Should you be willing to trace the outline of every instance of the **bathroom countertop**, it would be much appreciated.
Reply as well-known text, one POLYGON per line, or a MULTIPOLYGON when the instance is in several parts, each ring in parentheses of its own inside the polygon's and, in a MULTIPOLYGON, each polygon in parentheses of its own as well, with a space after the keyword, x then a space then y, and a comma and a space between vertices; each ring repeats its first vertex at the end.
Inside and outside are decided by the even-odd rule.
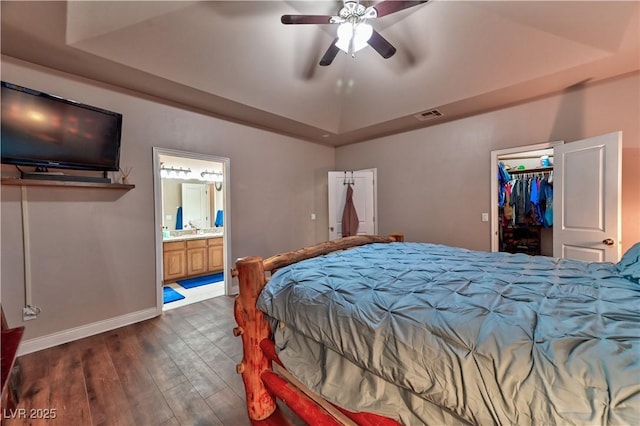
POLYGON ((191 234, 175 236, 165 237, 163 238, 163 242, 169 242, 189 240, 199 239, 218 238, 224 237, 222 233, 204 233, 200 234, 191 234))

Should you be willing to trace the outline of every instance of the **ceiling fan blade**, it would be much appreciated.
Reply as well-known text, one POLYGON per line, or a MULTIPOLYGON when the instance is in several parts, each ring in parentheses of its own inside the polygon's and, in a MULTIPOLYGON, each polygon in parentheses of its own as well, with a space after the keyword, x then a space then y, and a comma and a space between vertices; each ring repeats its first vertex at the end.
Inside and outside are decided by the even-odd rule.
POLYGON ((427 2, 429 0, 417 1, 404 1, 388 0, 384 0, 379 3, 372 6, 377 12, 377 17, 381 17, 395 12, 422 4, 427 2))
POLYGON ((319 63, 320 66, 327 66, 331 64, 340 50, 335 44, 338 40, 338 38, 336 38, 331 44, 321 59, 319 63))
POLYGON ((372 35, 368 41, 369 45, 384 58, 387 59, 394 55, 396 52, 396 48, 384 38, 381 34, 374 30, 373 31, 372 35))
POLYGON ((282 15, 281 20, 282 24, 330 24, 333 17, 326 15, 282 15))

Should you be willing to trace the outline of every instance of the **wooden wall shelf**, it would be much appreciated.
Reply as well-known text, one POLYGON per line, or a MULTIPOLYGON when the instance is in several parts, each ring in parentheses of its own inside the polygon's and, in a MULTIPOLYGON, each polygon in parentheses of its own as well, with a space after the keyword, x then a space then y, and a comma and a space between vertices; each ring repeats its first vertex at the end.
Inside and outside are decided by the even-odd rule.
POLYGON ((2 178, 0 182, 3 185, 30 186, 64 187, 79 187, 99 189, 108 189, 129 190, 135 188, 135 185, 131 184, 106 183, 73 181, 67 181, 45 180, 10 178, 2 178))

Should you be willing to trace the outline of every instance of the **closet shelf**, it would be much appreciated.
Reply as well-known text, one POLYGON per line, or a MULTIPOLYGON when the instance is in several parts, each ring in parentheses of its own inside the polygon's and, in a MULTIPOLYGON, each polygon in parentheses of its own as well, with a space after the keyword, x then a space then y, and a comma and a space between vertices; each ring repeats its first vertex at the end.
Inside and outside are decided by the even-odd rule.
POLYGON ((31 179, 8 178, 1 178, 1 185, 30 186, 62 187, 79 187, 99 189, 108 189, 129 190, 135 188, 135 185, 131 184, 104 183, 94 182, 70 181, 39 180, 31 179))
POLYGON ((549 166, 551 167, 542 167, 531 169, 517 170, 507 170, 510 175, 514 174, 531 173, 537 173, 544 172, 553 171, 553 166, 549 166))

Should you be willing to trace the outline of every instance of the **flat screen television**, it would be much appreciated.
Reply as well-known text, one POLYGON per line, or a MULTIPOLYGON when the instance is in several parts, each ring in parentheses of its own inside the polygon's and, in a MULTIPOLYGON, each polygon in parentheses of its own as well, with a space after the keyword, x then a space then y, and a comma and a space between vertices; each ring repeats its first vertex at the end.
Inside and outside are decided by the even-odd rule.
POLYGON ((1 86, 1 129, 0 154, 2 163, 26 166, 35 166, 37 171, 45 171, 49 168, 102 171, 118 171, 119 167, 122 115, 117 113, 2 81, 1 86))

